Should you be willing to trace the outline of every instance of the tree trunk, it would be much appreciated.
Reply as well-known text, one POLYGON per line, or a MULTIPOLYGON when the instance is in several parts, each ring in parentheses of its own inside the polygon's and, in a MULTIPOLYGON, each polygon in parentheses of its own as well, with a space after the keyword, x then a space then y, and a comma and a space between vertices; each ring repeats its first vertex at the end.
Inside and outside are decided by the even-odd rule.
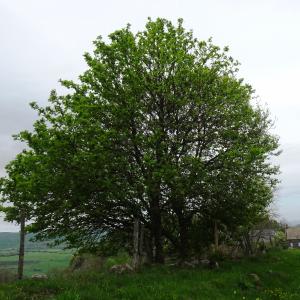
POLYGON ((190 217, 187 217, 185 213, 184 204, 184 199, 182 198, 175 198, 175 196, 172 200, 172 207, 177 217, 179 229, 179 242, 176 248, 178 249, 180 259, 182 262, 186 260, 188 256, 189 248, 188 230, 190 222, 190 217))
POLYGON ((218 224, 216 220, 214 222, 214 243, 215 251, 217 251, 219 247, 219 235, 218 224))
POLYGON ((154 262, 156 263, 163 264, 164 262, 163 246, 162 239, 161 221, 161 217, 160 214, 155 214, 153 220, 153 232, 155 251, 154 258, 154 262))
POLYGON ((154 250, 155 248, 154 257, 154 262, 156 263, 163 264, 164 262, 163 244, 162 229, 161 211, 160 206, 161 193, 160 188, 160 184, 161 183, 157 182, 153 184, 152 189, 150 196, 151 197, 150 208, 151 227, 152 235, 154 239, 154 250))
POLYGON ((153 239, 151 233, 151 231, 146 231, 144 242, 145 242, 145 249, 146 259, 146 263, 149 264, 153 263, 153 239))
POLYGON ((20 281, 23 277, 24 261, 25 243, 25 219, 22 215, 21 217, 20 224, 20 238, 19 253, 18 270, 18 278, 20 281))
POLYGON ((139 256, 139 226, 140 228, 139 220, 137 219, 134 220, 133 238, 133 243, 134 247, 133 252, 133 267, 135 270, 139 268, 140 257, 139 256))
POLYGON ((253 254, 252 244, 250 235, 247 231, 243 236, 244 247, 246 254, 247 255, 249 256, 253 254))
POLYGON ((181 213, 179 217, 178 215, 179 226, 180 238, 179 252, 181 261, 187 260, 186 259, 188 255, 188 247, 189 249, 188 240, 188 223, 186 219, 181 213))
POLYGON ((139 265, 141 266, 143 264, 144 256, 144 224, 142 223, 140 224, 139 239, 139 265))
POLYGON ((154 262, 157 263, 162 264, 164 263, 164 259, 162 237, 162 230, 161 215, 159 207, 157 203, 155 203, 152 208, 151 211, 152 235, 154 239, 154 245, 155 249, 154 254, 154 262))

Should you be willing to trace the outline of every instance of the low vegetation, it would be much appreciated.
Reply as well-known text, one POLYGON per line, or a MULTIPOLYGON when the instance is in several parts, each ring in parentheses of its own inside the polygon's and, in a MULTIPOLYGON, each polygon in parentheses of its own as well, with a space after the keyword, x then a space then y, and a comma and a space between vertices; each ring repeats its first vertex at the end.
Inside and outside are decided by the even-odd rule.
POLYGON ((272 251, 262 256, 233 261, 222 261, 218 269, 211 269, 203 267, 191 268, 183 268, 168 266, 153 266, 145 267, 138 272, 119 275, 110 273, 108 268, 105 264, 101 269, 96 268, 82 271, 51 273, 48 280, 42 280, 38 281, 29 279, 10 284, 0 285, 0 299, 50 299, 54 300, 113 299, 214 299, 225 299, 285 300, 300 299, 299 277, 300 273, 300 250, 281 250, 279 251, 272 251))

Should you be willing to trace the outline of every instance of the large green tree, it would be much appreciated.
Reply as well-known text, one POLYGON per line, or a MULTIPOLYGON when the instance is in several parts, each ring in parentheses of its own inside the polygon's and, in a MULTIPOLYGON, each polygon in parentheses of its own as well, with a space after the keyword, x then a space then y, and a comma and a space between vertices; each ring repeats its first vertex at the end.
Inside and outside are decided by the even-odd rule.
POLYGON ((134 34, 128 26, 109 35, 108 43, 100 37, 94 42, 95 49, 93 54, 84 54, 89 69, 79 77, 79 82, 62 81, 62 85, 71 91, 66 95, 58 96, 54 90, 51 94, 49 106, 43 108, 33 103, 33 107, 39 112, 41 118, 35 123, 33 132, 21 132, 18 138, 26 142, 39 162, 40 177, 34 177, 34 186, 40 196, 34 198, 35 215, 33 228, 41 237, 62 236, 73 245, 90 247, 105 239, 116 235, 130 238, 133 220, 138 218, 145 224, 147 238, 151 247, 155 250, 154 261, 164 262, 164 242, 168 240, 183 260, 188 254, 190 247, 193 218, 203 216, 224 224, 240 224, 244 222, 243 211, 246 207, 253 212, 265 209, 272 198, 273 176, 278 170, 270 165, 269 159, 278 147, 277 138, 268 133, 271 125, 268 114, 252 103, 254 92, 250 86, 237 77, 237 62, 228 55, 228 48, 221 49, 209 42, 199 41, 183 28, 181 19, 176 26, 164 19, 148 20, 145 31, 134 34))

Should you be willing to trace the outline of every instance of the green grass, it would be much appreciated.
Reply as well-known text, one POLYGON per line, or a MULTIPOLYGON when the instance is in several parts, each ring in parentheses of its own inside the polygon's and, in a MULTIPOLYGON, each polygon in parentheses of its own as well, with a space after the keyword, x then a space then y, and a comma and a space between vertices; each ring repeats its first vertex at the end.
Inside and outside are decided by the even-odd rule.
POLYGON ((45 299, 60 300, 127 299, 146 300, 159 299, 163 300, 172 299, 200 299, 207 300, 218 299, 225 300, 230 299, 277 300, 300 300, 300 250, 286 250, 271 253, 261 257, 232 262, 228 261, 221 263, 220 269, 212 270, 202 268, 192 269, 182 269, 165 266, 161 267, 157 266, 144 268, 140 273, 116 275, 103 270, 71 273, 66 272, 54 274, 47 280, 43 281, 26 280, 12 284, 0 285, 0 299, 21 300, 45 299), (258 275, 260 279, 258 283, 248 274, 253 273, 258 275))

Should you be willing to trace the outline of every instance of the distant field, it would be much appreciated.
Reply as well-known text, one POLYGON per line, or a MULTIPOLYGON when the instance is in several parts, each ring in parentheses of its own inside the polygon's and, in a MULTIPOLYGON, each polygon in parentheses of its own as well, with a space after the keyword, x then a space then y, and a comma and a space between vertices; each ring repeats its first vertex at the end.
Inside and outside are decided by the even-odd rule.
MULTIPOLYGON (((25 252, 25 261, 24 274, 28 276, 38 273, 46 273, 54 269, 62 269, 67 267, 72 256, 72 254, 70 251, 58 250, 48 250, 50 251, 45 251, 25 252)), ((12 271, 17 271, 18 255, 14 256, 0 256, 0 269, 8 269, 12 271)))
MULTIPOLYGON (((64 250, 58 247, 52 248, 48 246, 49 242, 33 242, 29 240, 34 236, 31 235, 26 236, 25 250, 26 248, 25 257, 25 261, 24 272, 25 276, 30 276, 37 273, 46 273, 54 269, 62 269, 66 268, 69 264, 72 254, 72 250, 64 250)), ((0 269, 8 269, 14 272, 17 270, 18 258, 19 237, 19 233, 6 233, 0 232, 0 269)))

